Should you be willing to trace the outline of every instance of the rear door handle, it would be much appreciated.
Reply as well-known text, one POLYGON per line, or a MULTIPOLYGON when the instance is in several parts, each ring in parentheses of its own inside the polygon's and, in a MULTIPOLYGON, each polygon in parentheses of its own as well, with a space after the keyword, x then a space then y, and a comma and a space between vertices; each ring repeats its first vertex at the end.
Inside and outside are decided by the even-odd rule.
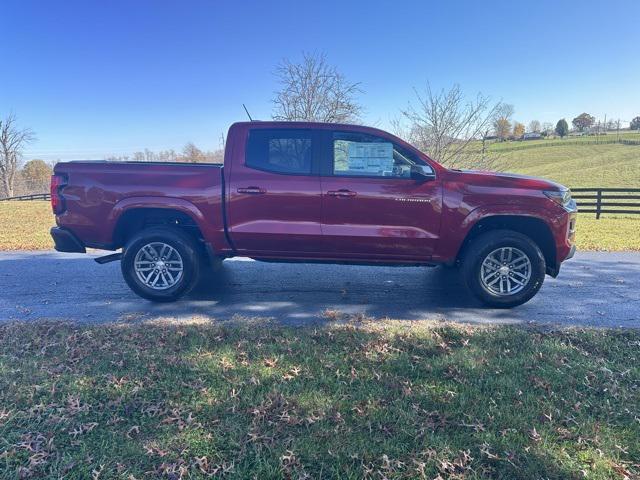
POLYGON ((340 197, 353 197, 357 195, 357 193, 356 192, 345 189, 340 189, 342 190, 332 191, 327 191, 327 195, 331 196, 340 197))
POLYGON ((266 193, 266 190, 262 188, 253 186, 249 186, 251 187, 242 187, 237 189, 238 194, 239 193, 250 194, 262 194, 266 193))

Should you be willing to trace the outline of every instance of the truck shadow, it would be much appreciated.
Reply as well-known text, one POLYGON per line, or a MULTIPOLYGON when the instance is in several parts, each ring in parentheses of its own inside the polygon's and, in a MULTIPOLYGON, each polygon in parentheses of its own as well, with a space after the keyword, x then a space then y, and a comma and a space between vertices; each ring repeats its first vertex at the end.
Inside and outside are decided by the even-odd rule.
POLYGON ((385 310, 394 305, 402 306, 441 307, 476 307, 480 304, 468 294, 457 270, 440 267, 378 267, 343 265, 267 263, 248 261, 226 261, 218 272, 206 271, 197 286, 188 297, 195 300, 229 300, 240 294, 253 294, 257 300, 293 300, 303 304, 307 302, 348 305, 368 304, 370 308, 385 310))
POLYGON ((65 319, 78 322, 110 322, 124 318, 143 319, 169 318, 183 320, 199 317, 206 320, 226 320, 235 316, 252 317, 271 317, 288 324, 320 323, 337 314, 405 320, 434 320, 489 324, 494 323, 553 323, 567 325, 596 325, 640 327, 640 255, 629 253, 584 254, 567 263, 558 279, 547 278, 541 292, 527 304, 511 310, 486 309, 467 293, 457 271, 443 268, 346 266, 336 265, 262 263, 243 259, 226 260, 219 271, 206 273, 195 290, 182 300, 171 304, 155 304, 136 297, 128 288, 121 277, 119 262, 99 266, 87 255, 66 255, 53 252, 0 253, 0 321, 45 318, 65 319))

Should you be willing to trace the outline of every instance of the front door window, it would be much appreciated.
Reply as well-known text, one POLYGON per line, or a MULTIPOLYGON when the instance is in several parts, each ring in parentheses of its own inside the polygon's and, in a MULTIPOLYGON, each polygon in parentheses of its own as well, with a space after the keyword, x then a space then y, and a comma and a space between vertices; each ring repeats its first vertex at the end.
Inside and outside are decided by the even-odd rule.
POLYGON ((333 175, 338 176, 380 177, 401 178, 410 178, 412 165, 423 163, 388 140, 370 135, 357 133, 333 132, 333 175))

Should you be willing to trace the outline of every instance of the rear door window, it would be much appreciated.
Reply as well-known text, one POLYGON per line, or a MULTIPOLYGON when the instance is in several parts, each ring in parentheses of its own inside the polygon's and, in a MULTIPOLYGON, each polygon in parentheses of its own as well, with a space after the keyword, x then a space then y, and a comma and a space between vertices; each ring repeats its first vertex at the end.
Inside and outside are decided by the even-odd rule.
POLYGON ((283 174, 294 174, 303 175, 312 173, 313 136, 311 131, 299 129, 256 129, 250 131, 246 151, 245 163, 247 167, 283 174))

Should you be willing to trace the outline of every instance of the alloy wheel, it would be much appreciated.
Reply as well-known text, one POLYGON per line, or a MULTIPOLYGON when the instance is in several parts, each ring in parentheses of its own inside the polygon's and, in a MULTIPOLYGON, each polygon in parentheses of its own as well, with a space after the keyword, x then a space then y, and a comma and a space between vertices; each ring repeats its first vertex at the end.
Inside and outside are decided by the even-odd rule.
POLYGON ((530 281, 532 269, 530 258, 521 250, 513 247, 502 247, 494 250, 486 256, 482 263, 480 270, 480 275, 481 283, 484 289, 493 295, 500 296, 507 296, 516 294, 524 289, 530 281))
POLYGON ((182 258, 176 249, 166 243, 160 242, 151 242, 141 247, 136 254, 134 261, 134 269, 137 277, 144 285, 155 290, 165 290, 175 285, 182 279, 184 272, 184 266, 182 258))

